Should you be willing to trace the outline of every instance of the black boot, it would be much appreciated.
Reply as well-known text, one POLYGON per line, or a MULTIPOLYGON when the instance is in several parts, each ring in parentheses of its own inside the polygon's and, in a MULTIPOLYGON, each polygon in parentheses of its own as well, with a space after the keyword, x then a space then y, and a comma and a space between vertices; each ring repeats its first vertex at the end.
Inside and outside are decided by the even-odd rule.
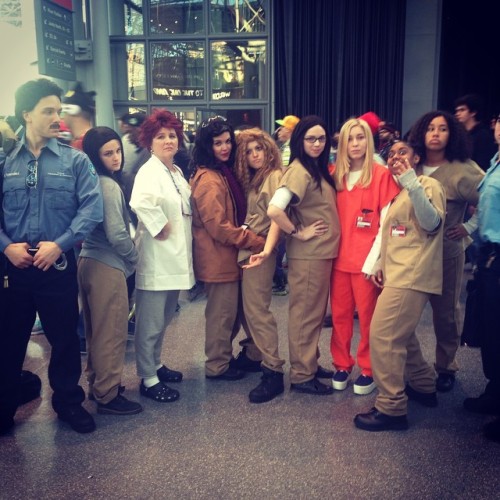
POLYGON ((253 403, 261 403, 270 401, 280 394, 284 392, 283 373, 274 371, 262 366, 262 371, 263 373, 260 384, 249 393, 249 400, 253 403))

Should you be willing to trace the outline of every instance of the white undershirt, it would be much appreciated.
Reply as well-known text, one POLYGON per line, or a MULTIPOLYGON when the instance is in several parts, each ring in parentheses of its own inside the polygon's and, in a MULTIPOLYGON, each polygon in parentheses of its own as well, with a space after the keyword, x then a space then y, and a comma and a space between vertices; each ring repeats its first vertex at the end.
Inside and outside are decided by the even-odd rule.
POLYGON ((286 210, 291 201, 293 197, 293 194, 291 190, 285 186, 282 186, 277 189, 269 203, 271 205, 273 205, 282 210, 286 210))

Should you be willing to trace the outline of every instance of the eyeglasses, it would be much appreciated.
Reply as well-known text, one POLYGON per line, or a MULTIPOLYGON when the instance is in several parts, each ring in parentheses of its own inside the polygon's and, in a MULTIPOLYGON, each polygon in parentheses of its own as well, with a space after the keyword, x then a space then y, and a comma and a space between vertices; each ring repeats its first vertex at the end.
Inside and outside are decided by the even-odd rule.
POLYGON ((208 118, 201 123, 201 127, 203 128, 207 127, 210 123, 214 121, 218 121, 227 122, 227 120, 225 117, 218 115, 216 115, 216 116, 208 118))
POLYGON ((37 160, 33 160, 28 163, 28 173, 26 177, 26 187, 31 188, 36 188, 37 186, 37 174, 38 162, 37 160))
POLYGON ((326 136, 325 135, 318 137, 312 136, 308 136, 304 137, 304 141, 312 145, 316 143, 317 141, 321 144, 327 143, 326 142, 326 136))

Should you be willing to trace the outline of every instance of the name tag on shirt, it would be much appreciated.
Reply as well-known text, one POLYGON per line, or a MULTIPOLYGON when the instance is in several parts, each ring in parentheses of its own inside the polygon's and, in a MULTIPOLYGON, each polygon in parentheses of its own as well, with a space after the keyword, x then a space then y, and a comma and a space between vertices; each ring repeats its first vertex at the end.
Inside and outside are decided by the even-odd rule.
POLYGON ((394 237, 405 237, 406 235, 406 227, 403 225, 392 225, 391 228, 391 236, 394 237))
POLYGON ((363 210, 362 209, 362 213, 356 217, 356 227, 361 229, 366 228, 371 228, 372 224, 373 216, 373 212, 370 210, 365 210, 367 209, 363 210))

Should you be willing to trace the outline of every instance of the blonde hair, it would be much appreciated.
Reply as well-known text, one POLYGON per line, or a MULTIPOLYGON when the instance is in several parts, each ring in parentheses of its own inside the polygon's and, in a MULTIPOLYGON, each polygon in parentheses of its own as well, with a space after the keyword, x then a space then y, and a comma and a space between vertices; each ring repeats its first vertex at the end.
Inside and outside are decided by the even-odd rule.
POLYGON ((334 179, 337 190, 343 190, 345 176, 349 173, 351 160, 348 155, 348 148, 349 136, 353 128, 357 126, 361 127, 365 135, 367 146, 365 156, 362 167, 360 179, 357 184, 362 187, 366 187, 370 185, 372 179, 374 144, 373 135, 369 126, 364 120, 353 118, 345 122, 340 131, 338 145, 337 156, 334 175, 334 179))
POLYGON ((281 170, 281 159, 280 152, 274 140, 265 132, 258 128, 252 128, 238 132, 236 137, 237 147, 234 170, 235 174, 243 189, 246 195, 253 189, 257 192, 268 175, 274 170, 281 170), (264 149, 265 157, 264 167, 255 171, 249 167, 246 153, 248 145, 255 141, 264 149))

